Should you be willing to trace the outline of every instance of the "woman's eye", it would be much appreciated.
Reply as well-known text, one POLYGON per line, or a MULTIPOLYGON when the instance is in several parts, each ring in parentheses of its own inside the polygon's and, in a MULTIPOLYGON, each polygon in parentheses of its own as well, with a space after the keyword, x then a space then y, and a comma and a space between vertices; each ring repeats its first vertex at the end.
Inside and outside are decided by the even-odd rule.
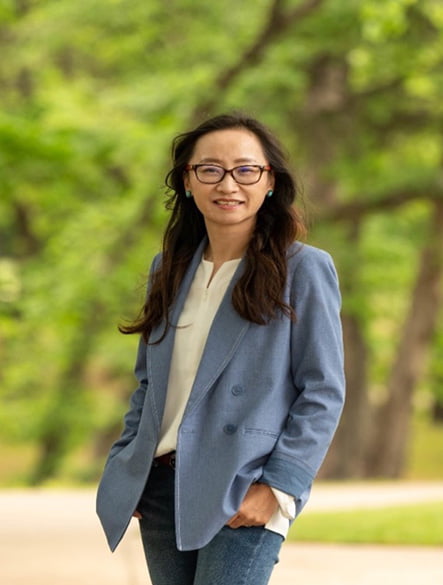
POLYGON ((247 175, 256 172, 256 167, 246 166, 244 167, 239 167, 237 168, 237 172, 241 175, 247 175))
POLYGON ((213 167, 207 166, 209 167, 200 167, 200 172, 201 172, 206 175, 216 174, 220 174, 221 171, 222 170, 217 167, 213 167))

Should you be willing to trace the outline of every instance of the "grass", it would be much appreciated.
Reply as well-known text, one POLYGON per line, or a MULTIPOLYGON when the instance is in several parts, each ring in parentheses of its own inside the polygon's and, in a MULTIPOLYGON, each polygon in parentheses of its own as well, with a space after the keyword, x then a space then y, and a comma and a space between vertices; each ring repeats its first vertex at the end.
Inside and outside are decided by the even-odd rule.
POLYGON ((335 543, 362 543, 400 545, 435 546, 443 546, 443 502, 420 504, 414 504, 412 501, 410 506, 403 506, 379 509, 326 512, 305 512, 296 520, 291 529, 288 537, 289 541, 335 543))

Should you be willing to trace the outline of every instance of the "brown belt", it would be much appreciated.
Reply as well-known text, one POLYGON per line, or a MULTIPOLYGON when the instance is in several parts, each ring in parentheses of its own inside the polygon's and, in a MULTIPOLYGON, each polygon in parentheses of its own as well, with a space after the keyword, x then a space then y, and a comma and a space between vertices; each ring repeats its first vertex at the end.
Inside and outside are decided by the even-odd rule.
POLYGON ((154 466, 167 466, 175 470, 176 458, 176 453, 175 451, 160 456, 155 458, 154 459, 154 466))

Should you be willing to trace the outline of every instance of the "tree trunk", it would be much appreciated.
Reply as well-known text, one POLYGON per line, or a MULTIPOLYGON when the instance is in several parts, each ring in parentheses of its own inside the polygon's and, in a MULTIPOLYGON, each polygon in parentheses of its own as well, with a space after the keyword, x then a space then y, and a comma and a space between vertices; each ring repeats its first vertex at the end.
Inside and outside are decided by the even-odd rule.
MULTIPOLYGON (((334 210, 339 204, 336 181, 330 176, 329 171, 337 156, 337 135, 344 136, 352 126, 346 106, 349 95, 348 68, 344 58, 321 55, 311 63, 309 70, 309 87, 302 117, 296 117, 296 123, 308 156, 305 172, 309 185, 309 194, 315 208, 323 213, 334 210)), ((367 440, 368 401, 367 392, 367 345, 363 332, 361 318, 358 312, 349 307, 342 310, 342 318, 345 353, 345 370, 347 393, 343 416, 333 443, 321 471, 321 478, 361 477, 363 470, 362 464, 367 440)), ((353 252, 339 267, 341 287, 344 298, 351 298, 357 293, 360 285, 356 276, 362 263, 355 252, 359 247, 361 217, 348 217, 345 247, 353 252)))
POLYGON ((358 320, 355 315, 343 315, 342 320, 345 346, 346 350, 345 359, 345 370, 347 390, 347 395, 342 420, 326 460, 322 468, 321 477, 326 478, 339 478, 362 477, 364 470, 363 465, 367 434, 368 409, 367 390, 367 349, 358 320))
POLYGON ((395 359, 387 386, 387 399, 378 412, 375 438, 367 461, 367 471, 369 475, 396 478, 400 476, 404 468, 410 430, 410 423, 413 407, 412 401, 414 389, 423 371, 435 329, 441 301, 441 286, 443 267, 443 201, 436 201, 432 227, 427 245, 422 250, 416 282, 409 311, 404 324, 395 359))
POLYGON ((89 329, 85 323, 78 331, 78 335, 71 343, 71 360, 67 365, 66 369, 60 376, 59 386, 55 391, 52 401, 47 410, 41 424, 41 434, 38 440, 39 450, 37 460, 30 474, 29 484, 35 486, 39 485, 57 474, 64 458, 71 448, 72 437, 77 421, 73 421, 73 411, 76 419, 82 416, 83 402, 85 391, 82 386, 84 372, 91 348, 98 331, 93 326, 89 329))
MULTIPOLYGON (((338 478, 361 477, 364 470, 363 466, 364 456, 368 438, 368 390, 367 373, 368 351, 367 345, 363 332, 362 324, 358 313, 343 309, 342 314, 343 333, 345 352, 345 371, 347 394, 343 415, 333 443, 321 471, 321 478, 338 478)), ((341 289, 346 297, 352 297, 355 293, 355 288, 359 286, 355 277, 360 263, 358 259, 341 272, 341 289)), ((349 238, 349 247, 354 250, 358 247, 359 233, 359 221, 353 224, 349 238)))
POLYGON ((436 424, 443 424, 443 403, 439 402, 440 401, 435 400, 432 407, 432 421, 436 424))

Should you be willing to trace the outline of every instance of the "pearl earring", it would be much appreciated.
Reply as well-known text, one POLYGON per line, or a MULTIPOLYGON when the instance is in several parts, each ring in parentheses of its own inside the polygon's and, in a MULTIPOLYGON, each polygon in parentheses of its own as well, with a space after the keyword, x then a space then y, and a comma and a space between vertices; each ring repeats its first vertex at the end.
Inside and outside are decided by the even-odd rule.
POLYGON ((266 197, 271 197, 273 195, 273 191, 271 190, 269 190, 266 195, 266 197))
POLYGON ((186 189, 185 194, 187 198, 191 198, 192 196, 192 192, 187 190, 186 189))

